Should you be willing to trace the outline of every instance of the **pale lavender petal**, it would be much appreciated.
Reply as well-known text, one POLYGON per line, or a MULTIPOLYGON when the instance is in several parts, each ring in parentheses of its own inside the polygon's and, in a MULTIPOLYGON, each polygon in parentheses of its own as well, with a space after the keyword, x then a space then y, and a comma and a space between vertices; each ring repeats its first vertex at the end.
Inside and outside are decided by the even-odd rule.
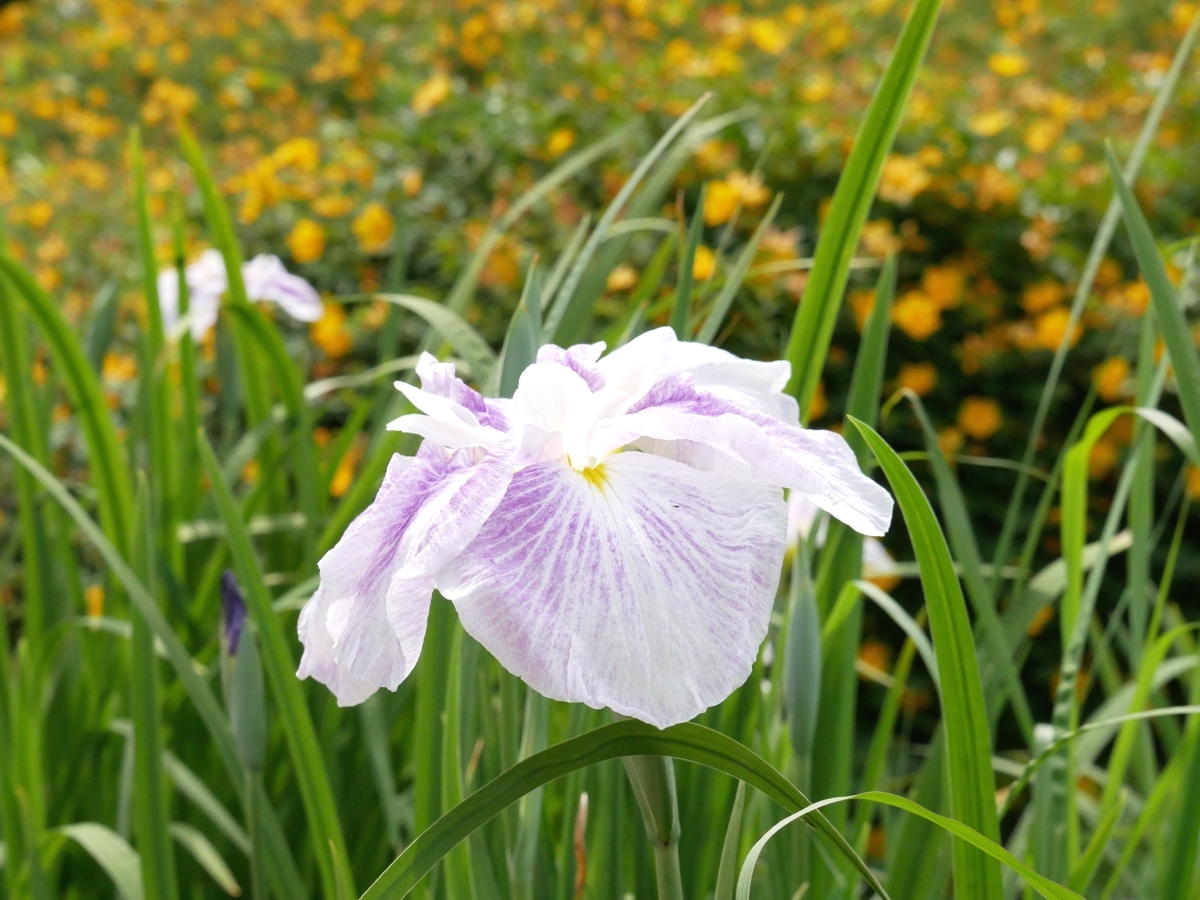
POLYGON ((556 363, 570 368, 584 380, 594 393, 605 387, 606 378, 596 364, 606 345, 603 341, 592 344, 580 344, 564 349, 556 345, 545 345, 538 350, 536 361, 540 363, 556 363))
POLYGON ((477 423, 502 431, 509 431, 509 421, 504 409, 505 404, 495 400, 487 400, 458 377, 453 364, 439 362, 430 353, 422 353, 415 369, 421 380, 422 389, 431 394, 446 398, 470 411, 477 423))
POLYGON ((280 259, 274 255, 261 254, 243 265, 242 272, 248 298, 256 301, 267 300, 278 304, 294 319, 304 322, 315 322, 323 316, 323 307, 317 290, 302 277, 289 273, 280 259))
MULTIPOLYGON (((730 457, 748 466, 760 479, 806 494, 816 505, 865 535, 882 535, 890 524, 893 501, 885 490, 861 472, 853 453, 842 437, 834 432, 802 429, 762 414, 750 413, 706 391, 696 391, 688 375, 677 375, 655 385, 629 414, 608 420, 593 438, 593 449, 615 448, 646 438, 658 441, 683 442, 683 449, 697 443, 713 449, 718 455, 708 458, 692 449, 690 463, 702 468, 723 469, 723 461, 730 457)), ((679 451, 670 455, 684 459, 679 451)))
POLYGON ((179 320, 179 293, 178 272, 175 267, 162 268, 157 274, 157 292, 164 333, 170 336, 178 326, 179 320))
POLYGON ((558 463, 539 464, 520 470, 476 539, 437 575, 437 588, 455 603, 464 627, 507 668, 546 696, 611 709, 663 727, 686 720, 726 698, 748 676, 768 625, 783 559, 786 510, 779 488, 694 469, 648 454, 628 452, 610 458, 590 477, 558 463))
POLYGON ((424 415, 405 415, 388 424, 388 429, 417 434, 430 438, 450 448, 478 447, 492 447, 504 434, 492 427, 481 425, 474 412, 465 406, 446 396, 430 392, 399 381, 394 386, 424 415))

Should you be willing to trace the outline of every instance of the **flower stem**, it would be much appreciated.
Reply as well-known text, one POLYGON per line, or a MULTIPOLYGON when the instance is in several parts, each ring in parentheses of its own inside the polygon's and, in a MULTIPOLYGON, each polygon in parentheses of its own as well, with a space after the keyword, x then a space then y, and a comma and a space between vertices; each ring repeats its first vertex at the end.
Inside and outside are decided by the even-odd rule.
POLYGON ((666 757, 652 756, 637 756, 623 758, 627 774, 642 813, 648 839, 654 851, 659 900, 684 900, 678 851, 680 828, 675 778, 672 760, 666 757))

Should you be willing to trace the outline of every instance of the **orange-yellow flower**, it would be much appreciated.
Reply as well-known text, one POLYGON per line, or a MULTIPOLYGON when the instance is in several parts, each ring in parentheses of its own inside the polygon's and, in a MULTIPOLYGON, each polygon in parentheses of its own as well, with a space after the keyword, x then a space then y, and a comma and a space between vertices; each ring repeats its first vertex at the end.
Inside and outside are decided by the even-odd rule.
POLYGON ((1107 402, 1114 402, 1121 398, 1126 392, 1126 385, 1130 372, 1129 362, 1124 358, 1118 356, 1109 358, 1093 370, 1093 382, 1100 397, 1107 402))
POLYGON ((560 127, 551 132, 546 147, 547 158, 554 159, 566 153, 574 144, 576 137, 576 132, 568 127, 560 127))
POLYGON ((1043 280, 1027 286, 1023 292, 1021 302, 1025 311, 1031 315, 1038 314, 1059 304, 1066 297, 1066 290, 1059 282, 1050 280, 1043 280))
POLYGON ((321 348, 329 358, 337 358, 346 354, 352 347, 352 339, 346 327, 346 315, 343 305, 335 303, 325 303, 323 317, 311 326, 310 337, 314 344, 321 348))
POLYGON ((394 232, 394 219, 382 203, 374 202, 367 205, 353 221, 352 230, 358 240, 360 249, 367 254, 379 253, 388 247, 394 232))
POLYGON ((324 228, 315 220, 308 218, 298 220, 287 238, 287 244, 296 263, 303 264, 317 260, 322 256, 325 248, 326 240, 324 228))
POLYGON ((937 383, 937 369, 932 363, 926 362, 908 363, 902 365, 897 377, 897 387, 910 389, 919 396, 925 396, 935 388, 937 383))
POLYGON ((882 172, 878 196, 883 200, 900 205, 907 205, 931 184, 933 178, 916 157, 892 154, 887 160, 882 172))
POLYGON ((1185 486, 1189 497, 1195 501, 1200 501, 1200 469, 1189 465, 1187 469, 1185 486))
POLYGON ((92 584, 85 589, 84 594, 87 611, 88 618, 100 618, 104 613, 105 591, 103 585, 97 584, 92 584))
MULTIPOLYGON (((1067 329, 1070 318, 1070 311, 1065 307, 1060 306, 1043 314, 1037 319, 1035 327, 1035 345, 1043 349, 1057 350, 1062 341, 1067 329)), ((1082 333, 1082 327, 1077 322, 1070 337, 1070 346, 1076 344, 1082 333)))
POLYGON ((419 115, 426 115, 447 99, 451 93, 452 83, 450 77, 444 72, 439 71, 417 88, 411 104, 413 110, 419 115))
POLYGON ((1002 414, 999 406, 994 399, 983 397, 968 397, 962 402, 958 415, 958 427, 966 434, 977 441, 985 441, 999 430, 1003 422, 1002 414))
POLYGON ((1029 70, 1029 61, 1024 55, 1013 52, 999 52, 991 55, 988 60, 988 66, 991 71, 1003 77, 1018 77, 1029 70))
POLYGON ((940 307, 921 291, 913 290, 905 294, 894 306, 892 312, 892 322, 913 340, 923 341, 940 329, 942 324, 940 307))
POLYGON ((714 252, 706 246, 700 244, 696 249, 692 269, 692 277, 694 281, 699 282, 707 281, 714 275, 716 268, 716 257, 714 252))
POLYGON ((625 263, 614 268, 607 277, 606 286, 609 291, 619 292, 631 289, 637 282, 638 276, 636 270, 625 263))

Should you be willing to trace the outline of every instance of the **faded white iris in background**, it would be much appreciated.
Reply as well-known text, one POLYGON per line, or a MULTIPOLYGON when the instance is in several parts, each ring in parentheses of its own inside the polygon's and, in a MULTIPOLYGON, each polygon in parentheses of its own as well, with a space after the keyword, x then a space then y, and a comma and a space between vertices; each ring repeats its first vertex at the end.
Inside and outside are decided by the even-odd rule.
POLYGON ((399 418, 390 427, 426 438, 415 457, 394 456, 377 497, 320 563, 321 584, 300 615, 299 634, 305 648, 298 674, 327 684, 343 706, 361 702, 382 686, 394 690, 418 662, 434 589, 454 603, 463 627, 513 673, 550 698, 607 708, 665 728, 722 701, 747 678, 768 627, 786 546, 788 514, 784 486, 864 534, 882 535, 890 523, 893 501, 884 489, 862 474, 846 441, 834 432, 801 429, 795 402, 782 392, 790 373, 788 363, 745 361, 717 348, 677 341, 671 329, 652 330, 602 358, 604 344, 543 347, 510 400, 485 399, 456 377, 454 368, 425 354, 417 367, 422 386, 396 385, 420 412, 399 418))
MULTIPOLYGON (((279 257, 260 254, 242 266, 242 275, 248 298, 253 301, 270 301, 279 305, 295 320, 311 323, 321 318, 323 310, 318 291, 302 277, 288 273, 279 257)), ((193 339, 199 341, 216 324, 221 297, 228 288, 228 279, 223 257, 217 249, 208 249, 184 269, 188 292, 188 321, 193 339)), ((172 267, 161 269, 156 277, 165 333, 174 338, 186 325, 181 321, 177 270, 172 267)))

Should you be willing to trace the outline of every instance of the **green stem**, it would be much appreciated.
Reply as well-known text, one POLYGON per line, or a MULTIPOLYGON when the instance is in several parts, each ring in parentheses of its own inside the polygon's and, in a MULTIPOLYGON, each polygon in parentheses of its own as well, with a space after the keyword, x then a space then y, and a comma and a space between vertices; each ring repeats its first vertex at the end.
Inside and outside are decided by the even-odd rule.
POLYGON ((680 829, 676 786, 672 759, 659 756, 635 756, 622 758, 624 765, 644 820, 647 837, 653 847, 659 900, 683 900, 684 895, 678 853, 680 829))

